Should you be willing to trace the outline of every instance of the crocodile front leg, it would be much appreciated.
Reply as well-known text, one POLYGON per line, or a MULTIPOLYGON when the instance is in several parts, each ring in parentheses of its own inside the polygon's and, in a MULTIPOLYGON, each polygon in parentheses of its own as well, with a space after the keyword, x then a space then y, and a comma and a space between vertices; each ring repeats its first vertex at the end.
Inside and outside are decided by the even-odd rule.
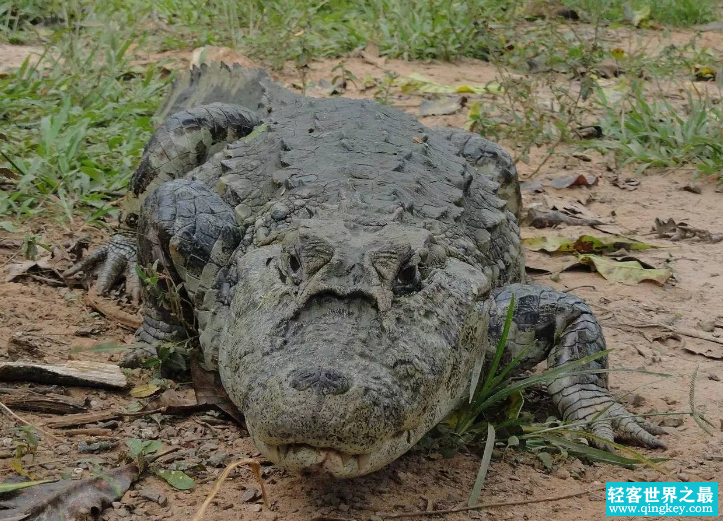
POLYGON ((205 294, 219 282, 219 274, 224 273, 232 254, 239 244, 241 237, 231 208, 214 192, 205 185, 183 179, 165 182, 147 198, 142 208, 139 223, 139 263, 148 276, 158 275, 158 280, 154 285, 144 284, 144 321, 137 334, 138 340, 147 345, 153 346, 166 341, 182 340, 189 335, 185 325, 193 321, 193 311, 203 309, 205 294))
MULTIPOLYGON (((601 328, 587 305, 580 298, 542 286, 530 284, 514 284, 503 288, 494 297, 494 305, 491 313, 490 330, 491 343, 496 346, 495 340, 500 337, 512 296, 515 295, 515 308, 507 347, 510 359, 525 348, 526 353, 521 366, 526 369, 532 367, 546 357, 549 367, 556 367, 605 350, 605 342, 601 328)), ((609 392, 607 373, 562 376, 548 384, 548 390, 556 407, 564 420, 583 424, 587 430, 598 437, 613 442, 616 436, 651 448, 661 448, 666 446, 653 435, 665 433, 662 429, 628 413, 625 408, 613 399, 609 392)), ((601 357, 577 369, 608 369, 607 357, 601 357)), ((594 440, 593 444, 610 451, 610 445, 594 440)))

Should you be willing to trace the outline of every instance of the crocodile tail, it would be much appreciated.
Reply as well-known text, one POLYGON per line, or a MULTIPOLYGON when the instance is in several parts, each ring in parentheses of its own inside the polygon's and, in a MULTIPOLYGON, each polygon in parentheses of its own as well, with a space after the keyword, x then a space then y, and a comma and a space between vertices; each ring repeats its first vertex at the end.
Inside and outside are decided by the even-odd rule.
POLYGON ((273 82, 263 70, 243 67, 237 64, 230 66, 224 63, 215 62, 194 67, 181 73, 174 83, 170 92, 156 114, 161 121, 178 112, 196 107, 213 103, 221 103, 239 105, 263 115, 271 111, 272 107, 287 103, 298 96, 273 82))

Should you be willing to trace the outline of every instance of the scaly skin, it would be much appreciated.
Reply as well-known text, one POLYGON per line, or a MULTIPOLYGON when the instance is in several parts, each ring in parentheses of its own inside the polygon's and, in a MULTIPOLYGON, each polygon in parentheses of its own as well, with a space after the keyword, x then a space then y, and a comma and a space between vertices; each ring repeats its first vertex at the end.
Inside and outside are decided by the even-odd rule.
MULTIPOLYGON (((188 308, 178 313, 150 294, 145 295, 145 322, 137 336, 150 343, 183 335, 189 315, 196 320, 206 366, 218 368, 226 391, 245 416, 253 441, 266 456, 287 469, 351 477, 374 471, 397 458, 461 403, 468 391, 473 367, 493 354, 513 292, 517 300, 507 358, 528 347, 522 368, 530 368, 546 358, 552 367, 605 349, 602 333, 588 307, 576 297, 524 282, 523 253, 515 215, 521 206, 513 161, 500 147, 476 135, 449 129, 429 129, 400 111, 368 101, 302 98, 271 86, 262 76, 255 85, 246 72, 237 72, 246 79, 246 106, 261 107, 263 126, 202 162, 192 153, 208 132, 195 127, 192 133, 181 127, 194 118, 176 117, 174 133, 199 138, 176 150, 194 161, 181 161, 178 168, 147 169, 145 158, 134 180, 140 211, 138 241, 140 265, 164 270, 174 285, 182 285, 188 308), (256 101, 248 102, 248 92, 259 92, 256 101)), ((609 394, 605 375, 561 377, 548 386, 554 402, 564 419, 579 420, 600 437, 612 441, 617 434, 652 447, 663 445, 650 434, 658 430, 631 417, 609 394)), ((211 70, 185 81, 186 90, 172 98, 228 102, 213 85, 211 70)), ((166 128, 158 131, 148 150, 169 150, 171 139, 166 128)), ((244 108, 224 108, 253 122, 255 116, 244 108)), ((607 368, 606 359, 597 359, 589 368, 607 368)), ((224 83, 236 72, 221 70, 224 83)), ((205 113, 202 107, 186 113, 205 113)))

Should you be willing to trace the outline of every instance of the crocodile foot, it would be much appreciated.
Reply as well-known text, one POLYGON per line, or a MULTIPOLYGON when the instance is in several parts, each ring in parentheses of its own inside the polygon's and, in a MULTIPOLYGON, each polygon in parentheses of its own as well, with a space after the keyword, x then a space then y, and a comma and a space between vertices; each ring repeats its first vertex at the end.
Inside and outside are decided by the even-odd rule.
POLYGON ((141 288, 140 279, 136 271, 137 259, 137 247, 134 239, 120 234, 115 234, 108 243, 95 250, 85 258, 64 272, 63 276, 67 278, 72 277, 81 272, 88 274, 93 272, 97 273, 96 288, 99 294, 107 294, 121 278, 125 277, 125 290, 130 296, 134 303, 140 303, 141 288))

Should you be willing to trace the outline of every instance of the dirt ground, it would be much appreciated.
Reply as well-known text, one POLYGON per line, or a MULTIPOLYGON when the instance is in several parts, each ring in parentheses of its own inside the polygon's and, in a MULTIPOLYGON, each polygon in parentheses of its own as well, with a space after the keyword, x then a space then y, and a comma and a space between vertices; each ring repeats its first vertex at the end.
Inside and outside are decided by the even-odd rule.
MULTIPOLYGON (((639 178, 595 153, 573 154, 573 148, 560 147, 533 178, 543 185, 543 193, 524 192, 525 206, 576 208, 607 222, 596 230, 584 226, 540 230, 523 225, 523 237, 619 234, 650 242, 661 247, 635 253, 638 258, 657 267, 670 267, 675 276, 663 286, 648 282, 632 286, 612 283, 595 273, 570 270, 555 276, 531 270, 529 279, 562 290, 572 289, 589 303, 599 317, 611 350, 611 366, 673 374, 667 379, 631 372, 614 372, 610 376, 612 390, 633 413, 690 411, 689 394, 692 376, 697 371, 695 390, 696 408, 715 424, 714 436, 705 434, 688 415, 667 423, 666 451, 641 451, 648 456, 671 458, 662 464, 669 476, 647 469, 629 470, 607 465, 589 465, 574 459, 557 459, 551 473, 532 455, 511 449, 495 451, 482 499, 484 503, 512 502, 516 505, 448 515, 445 519, 584 521, 604 518, 604 482, 609 481, 722 481, 723 473, 723 242, 709 243, 694 238, 676 242, 654 236, 650 232, 656 218, 670 219, 715 233, 723 233, 722 195, 714 182, 695 181, 691 170, 653 171, 639 178), (595 174, 600 181, 593 187, 552 188, 549 181, 575 173, 595 174), (573 499, 527 504, 523 502, 581 491, 591 491, 573 499), (613 181, 634 176, 637 182, 620 189, 613 181), (697 333, 714 337, 714 342, 690 336, 697 333), (701 189, 699 194, 683 188, 693 183, 701 189)), ((451 508, 466 503, 479 466, 480 456, 460 453, 449 459, 413 451, 379 472, 349 481, 329 481, 292 475, 267 463, 262 469, 272 508, 262 507, 251 472, 242 468, 232 474, 205 515, 206 520, 297 520, 324 519, 377 521, 383 513, 451 508)), ((181 449, 168 458, 193 475, 199 485, 191 491, 178 492, 156 477, 143 477, 115 506, 102 514, 102 519, 190 519, 199 508, 225 463, 238 458, 259 456, 246 432, 231 422, 204 413, 191 417, 163 416, 132 418, 112 424, 113 436, 120 444, 111 451, 88 455, 77 453, 78 442, 92 438, 64 436, 61 430, 54 431, 61 442, 40 442, 35 459, 27 458, 27 467, 39 478, 56 477, 63 471, 87 477, 95 459, 108 469, 116 465, 127 438, 157 439, 181 449), (150 486, 169 498, 165 508, 140 496, 140 491, 150 486)), ((44 279, 25 277, 0 284, 0 361, 29 358, 53 363, 75 358, 102 361, 117 361, 118 354, 78 352, 77 348, 86 348, 104 341, 132 342, 132 332, 88 307, 83 289, 48 284, 44 279)), ((403 75, 416 71, 444 84, 483 83, 496 79, 495 68, 484 62, 465 60, 454 64, 389 61, 383 67, 403 75)), ((127 393, 68 387, 58 391, 86 401, 89 410, 123 409, 136 400, 127 393)), ((70 225, 61 228, 49 220, 26 225, 57 246, 86 234, 97 246, 106 234, 93 228, 70 225)), ((0 238, 0 278, 5 281, 17 259, 23 234, 1 233, 0 238)), ((15 444, 8 417, 0 417, 0 477, 12 474, 8 464, 15 444)), ((529 251, 527 265, 554 273, 570 261, 570 257, 553 257, 529 251)), ((380 68, 361 58, 348 58, 344 63, 358 77, 383 75, 380 68)), ((310 80, 331 79, 336 60, 311 64, 310 80)), ((465 109, 456 115, 422 119, 428 125, 464 126, 465 109)), ((517 164, 522 180, 529 178, 546 154, 544 150, 534 150, 529 164, 517 164)), ((421 98, 409 96, 393 99, 398 107, 416 113, 421 98)), ((24 418, 42 427, 54 416, 17 411, 24 418)), ((276 76, 287 84, 298 82, 298 73, 290 66, 276 76)), ((723 39, 720 32, 704 34, 711 47, 723 49, 723 39)), ((687 41, 691 34, 678 30, 668 36, 675 41, 687 41)), ((373 92, 350 88, 349 97, 371 97, 373 92)), ((176 384, 181 396, 191 395, 190 384, 176 384)), ((648 44, 657 46, 661 32, 650 32, 648 44)), ((148 376, 136 372, 129 377, 134 385, 148 376)))

